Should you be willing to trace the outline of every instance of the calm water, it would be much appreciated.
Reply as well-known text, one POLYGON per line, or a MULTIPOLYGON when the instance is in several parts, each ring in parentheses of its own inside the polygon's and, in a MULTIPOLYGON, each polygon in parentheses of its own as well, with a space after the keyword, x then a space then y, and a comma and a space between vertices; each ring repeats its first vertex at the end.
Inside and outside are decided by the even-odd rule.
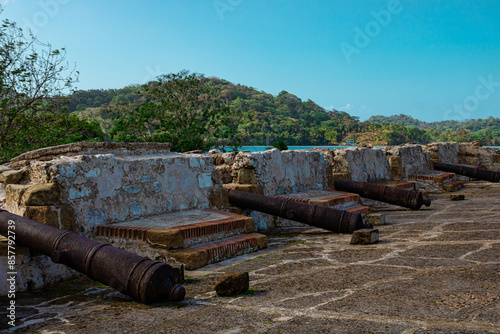
MULTIPOLYGON (((336 149, 341 149, 349 147, 347 146, 288 146, 289 150, 302 150, 316 148, 327 148, 331 150, 336 149)), ((262 151, 266 151, 266 146, 244 146, 239 150, 244 151, 257 152, 262 151)), ((500 149, 500 146, 488 146, 486 147, 496 148, 500 149)), ((384 147, 382 146, 375 146, 378 148, 384 147)))

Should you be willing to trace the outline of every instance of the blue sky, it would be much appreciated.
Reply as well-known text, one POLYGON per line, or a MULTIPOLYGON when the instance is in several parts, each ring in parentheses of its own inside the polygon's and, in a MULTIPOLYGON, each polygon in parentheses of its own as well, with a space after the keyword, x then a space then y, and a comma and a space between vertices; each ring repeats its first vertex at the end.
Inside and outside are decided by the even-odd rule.
POLYGON ((375 114, 390 115, 403 113, 427 121, 494 117, 500 117, 500 0, 469 1, 409 0, 371 1, 323 0, 312 1, 280 0, 149 0, 145 1, 89 0, 0 0, 5 9, 0 18, 7 18, 25 28, 31 28, 41 41, 50 42, 55 48, 66 47, 68 61, 75 64, 80 73, 78 89, 119 88, 127 85, 146 82, 158 75, 186 69, 250 86, 276 95, 283 89, 305 100, 310 99, 326 108, 344 110, 364 120, 375 114))

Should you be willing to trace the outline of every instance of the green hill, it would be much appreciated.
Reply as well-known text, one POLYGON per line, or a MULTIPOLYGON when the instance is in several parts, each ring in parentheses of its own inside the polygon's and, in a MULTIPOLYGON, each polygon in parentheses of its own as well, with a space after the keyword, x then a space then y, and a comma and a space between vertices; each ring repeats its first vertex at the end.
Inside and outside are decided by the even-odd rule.
MULTIPOLYGON (((500 145, 500 119, 491 117, 487 119, 469 120, 464 122, 450 121, 427 123, 406 115, 397 115, 388 117, 377 115, 364 122, 360 122, 358 117, 350 115, 346 112, 335 110, 326 110, 311 100, 304 101, 295 95, 283 90, 276 96, 254 88, 217 78, 210 78, 211 83, 233 111, 233 124, 237 124, 237 131, 243 145, 264 145, 268 142, 282 140, 288 145, 339 145, 347 139, 351 139, 376 145, 394 145, 412 141, 420 143, 427 143, 433 141, 465 141, 480 140, 486 145, 500 145)), ((106 134, 108 133, 114 121, 108 111, 121 103, 128 102, 132 104, 138 101, 137 91, 141 86, 128 86, 121 89, 99 90, 80 90, 71 95, 71 106, 70 111, 84 119, 97 121, 106 134)))

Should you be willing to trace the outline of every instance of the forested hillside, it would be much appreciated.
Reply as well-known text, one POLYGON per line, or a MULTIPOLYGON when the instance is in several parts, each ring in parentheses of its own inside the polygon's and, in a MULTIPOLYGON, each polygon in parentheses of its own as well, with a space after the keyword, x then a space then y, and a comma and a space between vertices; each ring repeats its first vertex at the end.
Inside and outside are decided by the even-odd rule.
MULTIPOLYGON (((405 115, 387 117, 381 116, 373 116, 368 121, 360 122, 358 117, 350 115, 344 111, 326 110, 311 100, 304 101, 289 92, 283 91, 276 96, 244 85, 234 84, 220 78, 209 78, 210 83, 222 99, 231 109, 231 122, 241 140, 242 145, 266 145, 266 143, 282 140, 289 145, 338 145, 349 139, 379 145, 393 145, 412 141, 422 143, 434 141, 465 141, 480 140, 486 145, 500 145, 500 119, 491 117, 485 120, 469 120, 465 122, 450 121, 426 123, 405 115)), ((105 133, 109 132, 117 118, 112 119, 110 112, 126 101, 132 105, 140 99, 137 93, 142 86, 128 86, 121 89, 77 91, 71 97, 71 105, 70 110, 82 118, 97 121, 105 133)))

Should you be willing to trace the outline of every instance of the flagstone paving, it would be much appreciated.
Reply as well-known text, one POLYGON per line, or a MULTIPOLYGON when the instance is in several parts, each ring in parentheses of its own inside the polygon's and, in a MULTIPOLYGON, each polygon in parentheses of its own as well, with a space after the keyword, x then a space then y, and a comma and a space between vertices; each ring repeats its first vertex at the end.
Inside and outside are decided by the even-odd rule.
MULTIPOLYGON (((465 201, 451 201, 448 193, 434 195, 432 206, 418 211, 412 211, 389 205, 382 205, 375 210, 385 213, 387 225, 378 226, 381 243, 366 246, 349 245, 351 235, 339 235, 317 229, 296 229, 268 235, 268 248, 256 253, 186 272, 187 299, 177 304, 167 303, 147 306, 136 303, 111 289, 83 277, 37 292, 17 294, 18 332, 37 333, 500 333, 500 184, 481 182, 466 182, 466 187, 456 193, 465 195, 465 201), (250 271, 250 289, 246 295, 230 298, 217 297, 212 287, 224 272, 250 271)), ((5 318, 5 302, 1 302, 0 317, 5 318)))

